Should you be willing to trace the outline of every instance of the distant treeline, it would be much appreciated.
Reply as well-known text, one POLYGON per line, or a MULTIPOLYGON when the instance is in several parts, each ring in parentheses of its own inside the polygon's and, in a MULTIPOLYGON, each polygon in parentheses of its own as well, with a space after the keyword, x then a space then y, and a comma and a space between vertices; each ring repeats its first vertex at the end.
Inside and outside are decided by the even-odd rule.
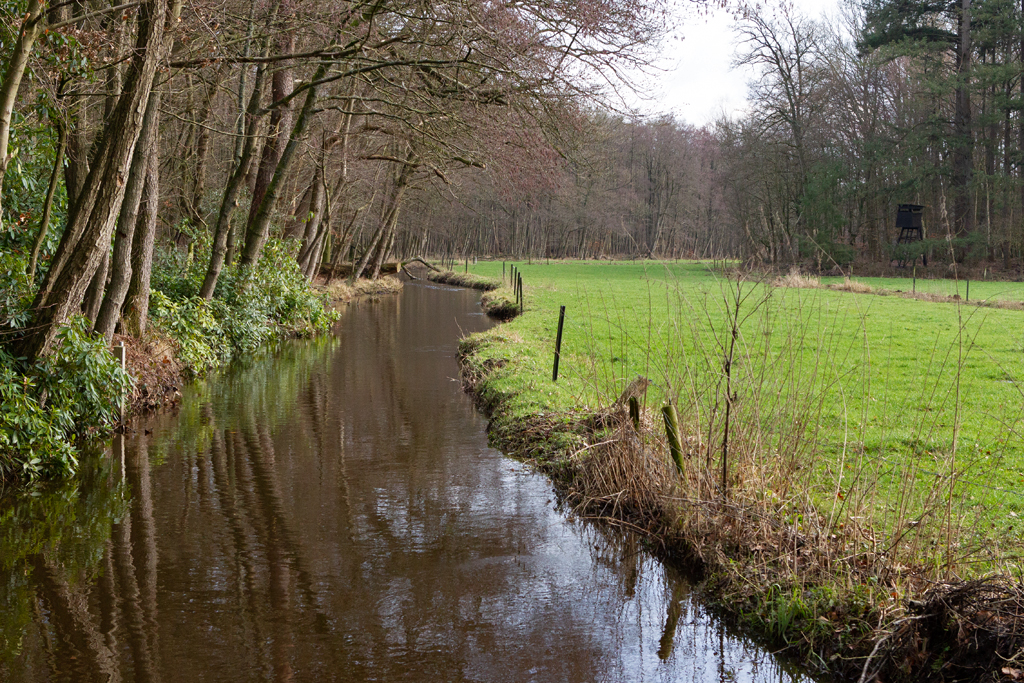
POLYGON ((945 2, 872 0, 847 7, 831 22, 813 22, 789 7, 748 7, 737 23, 737 61, 755 69, 747 114, 698 129, 670 118, 642 119, 590 112, 582 128, 563 135, 562 157, 547 172, 526 178, 495 173, 473 176, 458 188, 455 200, 425 195, 407 221, 407 252, 423 247, 538 256, 736 257, 768 264, 806 263, 827 270, 860 259, 873 262, 892 261, 897 204, 925 204, 925 238, 935 260, 991 260, 1006 268, 1019 267, 1024 238, 1024 82, 1021 77, 1024 36, 1020 3, 1001 0, 945 2))

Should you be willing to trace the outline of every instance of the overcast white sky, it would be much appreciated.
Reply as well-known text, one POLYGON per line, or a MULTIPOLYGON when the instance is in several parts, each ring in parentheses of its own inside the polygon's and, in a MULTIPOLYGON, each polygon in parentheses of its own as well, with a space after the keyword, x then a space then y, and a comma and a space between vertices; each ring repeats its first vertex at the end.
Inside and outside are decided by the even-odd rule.
MULTIPOLYGON (((742 110, 746 99, 747 83, 751 78, 750 70, 732 68, 736 43, 733 16, 724 9, 701 15, 691 12, 681 20, 677 36, 667 40, 662 51, 665 56, 658 65, 661 70, 650 78, 644 90, 649 93, 649 98, 635 105, 647 113, 674 113, 678 118, 694 125, 701 125, 712 122, 723 112, 733 114, 742 110)), ((808 17, 818 19, 825 15, 834 16, 840 0, 794 0, 794 5, 808 17)), ((780 0, 765 0, 764 5, 776 5, 780 0)))

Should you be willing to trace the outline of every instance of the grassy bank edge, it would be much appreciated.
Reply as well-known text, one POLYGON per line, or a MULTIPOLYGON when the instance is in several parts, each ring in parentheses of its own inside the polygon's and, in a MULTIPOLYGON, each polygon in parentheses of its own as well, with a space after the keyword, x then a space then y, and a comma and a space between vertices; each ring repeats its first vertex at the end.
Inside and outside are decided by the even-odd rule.
POLYGON ((470 273, 460 273, 452 271, 436 271, 427 273, 427 279, 433 282, 474 289, 484 292, 480 302, 487 315, 501 321, 508 321, 520 315, 522 311, 517 303, 513 289, 494 279, 470 273))
POLYGON ((488 432, 491 444, 509 456, 528 462, 549 476, 563 501, 581 515, 640 533, 659 556, 698 575, 704 599, 792 655, 804 659, 810 669, 844 680, 866 681, 969 680, 1016 680, 1015 657, 1024 651, 1019 615, 1024 613, 1024 596, 1019 583, 1003 576, 949 584, 886 580, 883 567, 849 564, 801 573, 797 568, 802 554, 800 534, 788 531, 786 519, 765 519, 767 511, 698 502, 689 512, 705 518, 701 525, 687 520, 679 490, 659 491, 657 483, 644 490, 628 492, 629 483, 618 482, 611 494, 595 485, 612 469, 622 470, 643 489, 652 464, 626 461, 649 449, 656 453, 654 469, 662 471, 670 459, 661 436, 659 416, 643 415, 640 430, 632 426, 621 399, 615 405, 596 411, 577 409, 558 413, 542 412, 526 393, 500 388, 497 377, 517 370, 500 352, 501 345, 518 341, 500 327, 462 340, 458 355, 463 386, 489 419, 488 432), (608 452, 606 443, 627 441, 642 447, 608 452), (594 477, 596 459, 619 460, 594 477))
POLYGON ((398 276, 385 276, 375 280, 363 279, 351 283, 347 280, 338 280, 329 284, 313 286, 316 290, 325 293, 332 304, 350 302, 364 298, 395 294, 402 291, 404 284, 398 276))

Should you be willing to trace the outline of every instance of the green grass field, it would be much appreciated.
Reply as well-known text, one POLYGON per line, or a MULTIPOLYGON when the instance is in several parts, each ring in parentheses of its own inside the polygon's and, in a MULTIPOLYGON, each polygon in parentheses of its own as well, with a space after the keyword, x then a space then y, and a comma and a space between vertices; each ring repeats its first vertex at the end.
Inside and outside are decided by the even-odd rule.
MULTIPOLYGON (((611 404, 628 381, 641 374, 655 382, 646 397, 649 412, 668 400, 676 403, 699 456, 711 463, 720 448, 727 382, 723 362, 732 340, 730 320, 739 320, 730 370, 731 442, 749 458, 804 483, 819 509, 835 518, 868 519, 895 539, 914 529, 914 545, 935 544, 941 526, 961 554, 983 569, 1017 556, 1024 512, 1024 441, 1020 438, 1024 427, 1024 312, 819 289, 780 288, 761 282, 732 282, 705 263, 618 262, 517 263, 526 288, 526 314, 494 331, 480 353, 512 361, 496 380, 498 388, 517 395, 513 408, 522 412, 560 411, 611 404), (559 305, 567 307, 559 382, 550 379, 559 305)), ((987 298, 1024 302, 1024 284, 973 281, 970 300, 987 298)), ((918 280, 916 289, 947 295, 966 289, 964 282, 918 280)), ((910 279, 856 278, 875 288, 910 291, 910 279)), ((484 276, 502 278, 502 262, 480 262, 469 270, 484 276)))

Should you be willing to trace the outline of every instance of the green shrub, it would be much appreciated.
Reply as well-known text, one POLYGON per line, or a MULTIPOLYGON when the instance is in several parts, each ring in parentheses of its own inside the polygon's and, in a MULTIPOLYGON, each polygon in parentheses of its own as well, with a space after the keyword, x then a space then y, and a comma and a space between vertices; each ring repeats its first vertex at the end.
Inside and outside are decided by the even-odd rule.
POLYGON ((188 255, 178 250, 161 251, 159 263, 154 267, 154 289, 151 295, 151 312, 154 322, 178 344, 178 357, 195 377, 233 358, 248 355, 269 342, 287 336, 308 336, 329 330, 337 315, 326 308, 326 298, 313 290, 303 276, 295 260, 296 241, 268 240, 256 268, 225 266, 219 278, 214 298, 209 302, 197 297, 209 258, 209 239, 197 234, 188 255))
POLYGON ((208 370, 231 358, 231 350, 219 321, 214 313, 214 304, 194 295, 178 301, 172 300, 159 291, 153 290, 150 297, 150 314, 154 322, 169 336, 177 342, 177 357, 194 376, 202 375, 208 370))
POLYGON ((74 474, 78 465, 76 443, 84 435, 109 430, 119 418, 119 408, 131 389, 131 380, 114 358, 102 337, 88 333, 88 321, 77 316, 60 333, 52 353, 29 365, 0 348, 0 479, 62 478, 74 474))
POLYGON ((0 248, 0 330, 21 327, 28 323, 29 315, 29 306, 31 302, 32 290, 32 282, 26 272, 27 261, 22 255, 4 251, 0 248))

